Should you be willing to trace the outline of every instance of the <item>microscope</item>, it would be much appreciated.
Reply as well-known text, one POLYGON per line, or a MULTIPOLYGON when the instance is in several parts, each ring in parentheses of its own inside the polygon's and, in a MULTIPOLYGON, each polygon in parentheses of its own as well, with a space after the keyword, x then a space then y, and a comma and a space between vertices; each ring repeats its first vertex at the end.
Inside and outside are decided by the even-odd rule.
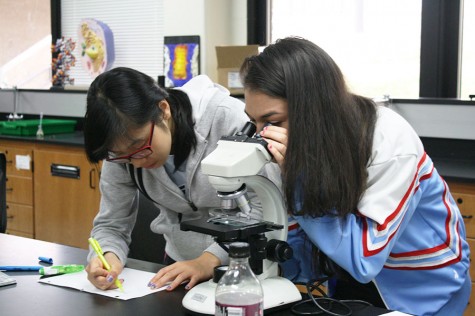
MULTIPOLYGON (((217 191, 217 195, 221 201, 221 210, 207 218, 181 222, 181 230, 189 230, 214 236, 215 240, 222 245, 235 241, 244 241, 249 243, 251 249, 250 264, 252 269, 260 281, 264 292, 264 310, 277 309, 302 299, 301 294, 291 281, 278 275, 278 262, 282 262, 292 257, 292 250, 286 242, 287 234, 287 217, 281 193, 277 186, 268 179, 257 174, 273 158, 267 149, 267 142, 255 133, 256 129, 254 123, 248 122, 241 131, 232 136, 223 136, 218 142, 217 148, 201 162, 202 172, 209 176, 210 183, 217 191), (260 200, 262 211, 262 218, 255 218, 247 194, 247 187, 251 187, 260 200)), ((192 313, 213 315, 215 311, 215 289, 220 276, 225 272, 226 267, 216 267, 214 279, 199 284, 192 288, 185 296, 183 300, 183 306, 192 313)))

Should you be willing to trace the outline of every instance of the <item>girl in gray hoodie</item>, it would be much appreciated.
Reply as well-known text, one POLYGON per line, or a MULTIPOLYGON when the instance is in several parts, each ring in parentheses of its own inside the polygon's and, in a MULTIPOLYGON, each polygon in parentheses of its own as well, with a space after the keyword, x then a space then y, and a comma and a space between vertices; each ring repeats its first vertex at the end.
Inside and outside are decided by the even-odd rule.
MULTIPOLYGON (((87 270, 89 280, 100 289, 115 288, 114 282, 125 265, 131 240, 131 233, 135 223, 138 209, 138 196, 140 191, 157 205, 161 213, 150 225, 151 231, 163 235, 166 241, 165 252, 174 263, 160 270, 147 285, 155 289, 171 282, 167 289, 172 290, 184 281, 188 281, 187 288, 212 277, 213 267, 227 263, 227 254, 210 236, 190 231, 180 231, 180 221, 207 216, 210 209, 220 208, 220 203, 215 190, 209 183, 207 176, 201 173, 200 161, 215 149, 221 136, 235 134, 249 120, 244 111, 244 104, 239 100, 230 96, 228 90, 212 82, 208 77, 201 75, 193 78, 181 88, 164 90, 152 78, 136 70, 120 67, 101 74, 93 82, 88 90, 84 130, 86 154, 91 162, 103 161, 100 183, 101 195, 100 209, 94 220, 91 236, 97 239, 105 254, 106 259, 111 266, 111 271, 106 271, 92 250, 89 254, 87 270)), ((273 164, 268 164, 264 173, 274 177, 274 183, 280 178, 278 168, 273 164)), ((251 204, 259 211, 259 205, 254 194, 251 204)), ((150 251, 154 251, 154 244, 149 244, 150 251)))

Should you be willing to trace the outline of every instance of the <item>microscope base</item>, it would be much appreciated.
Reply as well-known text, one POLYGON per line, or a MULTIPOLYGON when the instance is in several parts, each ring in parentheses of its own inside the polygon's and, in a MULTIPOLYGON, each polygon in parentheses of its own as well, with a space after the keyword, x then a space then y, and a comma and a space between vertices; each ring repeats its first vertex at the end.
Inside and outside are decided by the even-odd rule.
MULTIPOLYGON (((261 283, 264 294, 264 310, 276 308, 285 306, 294 302, 300 301, 302 297, 296 286, 290 280, 280 277, 271 277, 260 281, 261 283)), ((211 281, 201 283, 192 288, 185 296, 182 302, 183 306, 189 311, 194 313, 211 315, 215 315, 215 292, 217 284, 210 280, 211 281)))

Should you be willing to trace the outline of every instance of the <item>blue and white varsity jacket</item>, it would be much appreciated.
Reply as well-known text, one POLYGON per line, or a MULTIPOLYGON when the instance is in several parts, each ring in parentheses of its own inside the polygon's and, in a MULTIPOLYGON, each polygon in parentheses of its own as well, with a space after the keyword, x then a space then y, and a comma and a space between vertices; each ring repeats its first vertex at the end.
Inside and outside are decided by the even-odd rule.
POLYGON ((432 161, 424 151, 421 141, 409 123, 391 109, 379 106, 371 159, 368 165, 368 186, 358 206, 358 212, 343 219, 330 217, 316 218, 293 216, 300 226, 290 232, 288 241, 296 251, 294 260, 284 265, 285 274, 298 281, 304 281, 312 275, 310 254, 307 247, 302 246, 304 235, 330 258, 361 283, 374 282, 387 308, 415 315, 433 315, 449 304, 459 308, 453 311, 452 315, 461 314, 468 302, 470 278, 469 273, 469 247, 466 241, 465 227, 460 212, 451 195, 448 186, 436 170, 432 161), (293 269, 288 266, 294 264, 293 269))

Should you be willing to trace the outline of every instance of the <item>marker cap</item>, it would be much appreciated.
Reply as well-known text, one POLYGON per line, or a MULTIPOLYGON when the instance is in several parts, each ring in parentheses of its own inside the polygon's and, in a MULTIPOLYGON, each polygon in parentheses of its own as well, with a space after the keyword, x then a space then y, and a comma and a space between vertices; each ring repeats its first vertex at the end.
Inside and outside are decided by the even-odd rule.
POLYGON ((46 263, 53 264, 53 259, 48 257, 39 256, 38 259, 40 261, 46 263))

